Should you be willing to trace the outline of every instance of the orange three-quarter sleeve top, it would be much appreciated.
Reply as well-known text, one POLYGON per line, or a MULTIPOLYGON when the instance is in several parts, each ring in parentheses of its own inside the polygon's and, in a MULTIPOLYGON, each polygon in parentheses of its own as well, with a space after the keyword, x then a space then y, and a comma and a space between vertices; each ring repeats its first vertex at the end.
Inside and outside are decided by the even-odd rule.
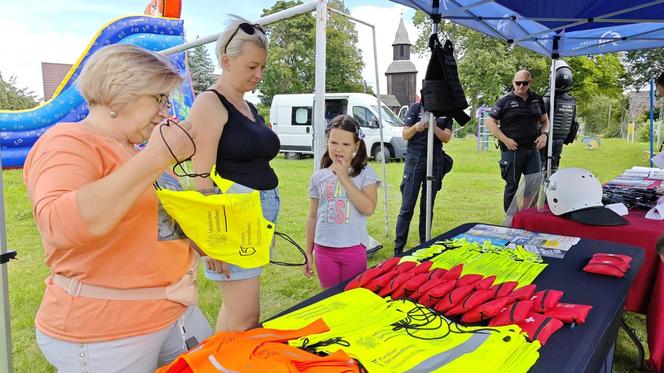
MULTIPOLYGON (((167 286, 178 281, 188 269, 190 255, 196 255, 185 240, 159 241, 157 219, 158 201, 154 188, 147 188, 115 228, 109 233, 101 237, 93 236, 83 220, 76 196, 78 188, 107 176, 132 157, 135 151, 83 125, 63 122, 48 130, 35 145, 26 159, 23 176, 33 207, 33 212, 41 237, 46 256, 45 262, 53 273, 76 279, 86 284, 123 289, 167 286)), ((46 287, 44 296, 36 318, 36 327, 45 334, 55 338, 75 342, 98 342, 146 334, 157 331, 175 322, 185 310, 184 305, 167 300, 126 301, 72 297, 52 282, 50 277, 45 280, 46 287)))

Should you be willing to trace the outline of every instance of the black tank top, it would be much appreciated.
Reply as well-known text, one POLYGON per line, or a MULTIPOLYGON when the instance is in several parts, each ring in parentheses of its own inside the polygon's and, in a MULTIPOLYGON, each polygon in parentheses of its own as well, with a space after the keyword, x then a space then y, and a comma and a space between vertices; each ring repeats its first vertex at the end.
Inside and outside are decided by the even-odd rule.
POLYGON ((224 178, 258 190, 269 190, 278 187, 278 177, 268 163, 278 154, 280 146, 279 138, 271 129, 266 126, 263 119, 251 103, 249 105, 256 121, 252 121, 243 114, 220 93, 215 90, 209 90, 216 94, 228 112, 228 120, 224 127, 217 151, 216 168, 218 173, 224 178))

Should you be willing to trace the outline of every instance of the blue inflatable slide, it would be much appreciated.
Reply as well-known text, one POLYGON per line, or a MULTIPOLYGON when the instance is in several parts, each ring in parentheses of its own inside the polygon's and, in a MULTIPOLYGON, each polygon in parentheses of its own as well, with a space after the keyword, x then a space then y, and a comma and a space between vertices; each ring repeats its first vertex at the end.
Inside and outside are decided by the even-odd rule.
MULTIPOLYGON (((79 122, 88 115, 88 106, 76 88, 74 83, 86 61, 98 49, 109 44, 120 43, 136 45, 152 51, 160 51, 184 43, 184 35, 183 20, 142 15, 124 17, 113 20, 100 29, 63 80, 51 99, 32 109, 17 111, 0 111, 0 147, 2 166, 6 168, 22 167, 30 148, 47 129, 60 122, 79 122)), ((194 98, 193 89, 187 68, 185 52, 170 56, 170 60, 186 79, 176 92, 171 95, 172 105, 171 113, 181 119, 186 118, 194 98)))

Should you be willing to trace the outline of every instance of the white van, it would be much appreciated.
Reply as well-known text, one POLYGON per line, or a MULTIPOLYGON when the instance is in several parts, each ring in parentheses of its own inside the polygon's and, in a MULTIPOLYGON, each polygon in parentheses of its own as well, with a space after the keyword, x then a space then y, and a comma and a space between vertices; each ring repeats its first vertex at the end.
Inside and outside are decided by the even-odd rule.
MULTIPOLYGON (((379 128, 378 123, 377 102, 375 97, 367 94, 359 93, 327 93, 325 97, 325 117, 328 121, 340 114, 352 115, 360 124, 365 135, 365 141, 369 155, 379 161, 384 154, 386 161, 405 158, 407 144, 402 135, 403 122, 386 106, 382 104, 383 138, 385 146, 385 154, 381 153, 379 128)), ((278 94, 273 97, 270 113, 270 119, 271 127, 279 137, 281 144, 280 152, 284 153, 288 159, 299 159, 304 154, 313 154, 313 136, 312 119, 314 94, 278 94)))

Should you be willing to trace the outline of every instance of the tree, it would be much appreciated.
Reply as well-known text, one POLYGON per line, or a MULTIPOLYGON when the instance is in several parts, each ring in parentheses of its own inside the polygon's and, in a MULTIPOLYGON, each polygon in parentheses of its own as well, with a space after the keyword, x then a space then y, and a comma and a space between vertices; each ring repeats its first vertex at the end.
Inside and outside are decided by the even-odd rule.
POLYGON ((0 72, 0 110, 20 110, 32 108, 38 104, 37 99, 33 92, 28 90, 27 88, 18 88, 16 85, 16 77, 12 76, 6 81, 2 78, 2 74, 0 72))
MULTIPOLYGON (((270 43, 269 50, 269 60, 259 89, 261 93, 261 105, 269 106, 274 95, 282 93, 309 93, 314 90, 315 80, 315 17, 311 14, 305 14, 267 26, 267 31, 270 43)), ((328 13, 326 60, 326 92, 363 92, 365 85, 360 72, 364 66, 360 50, 356 48, 357 32, 349 19, 333 13, 328 13)), ((300 0, 279 0, 270 8, 263 10, 263 16, 301 4, 300 0)), ((348 12, 342 0, 329 0, 328 6, 346 13, 348 12)))
POLYGON ((586 131, 593 133, 614 136, 620 136, 619 126, 622 109, 618 103, 622 101, 622 95, 626 72, 617 54, 607 54, 591 56, 582 56, 566 59, 573 72, 573 87, 571 94, 577 98, 577 116, 584 122, 586 131), (617 121, 606 120, 609 105, 618 117, 617 121), (606 118, 600 121, 596 118, 606 118))
POLYGON ((194 93, 198 94, 212 86, 215 82, 214 69, 214 64, 208 53, 207 49, 204 45, 200 45, 187 52, 187 61, 193 82, 194 93))
POLYGON ((651 79, 655 78, 664 71, 664 48, 655 48, 651 49, 630 51, 625 54, 623 61, 629 68, 630 73, 627 80, 626 84, 637 89, 641 88, 644 85, 651 79))

